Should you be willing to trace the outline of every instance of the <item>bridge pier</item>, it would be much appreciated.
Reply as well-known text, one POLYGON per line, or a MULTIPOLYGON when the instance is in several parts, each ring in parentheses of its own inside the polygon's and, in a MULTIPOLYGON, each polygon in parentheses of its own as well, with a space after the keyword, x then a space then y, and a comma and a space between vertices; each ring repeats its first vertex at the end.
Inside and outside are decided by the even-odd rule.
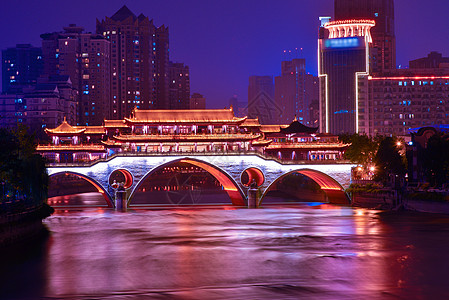
POLYGON ((115 194, 115 207, 117 211, 120 211, 125 212, 127 209, 127 199, 126 194, 127 194, 125 190, 117 190, 115 194))
POLYGON ((256 188, 250 188, 248 191, 248 208, 257 208, 259 200, 258 197, 258 189, 256 188))

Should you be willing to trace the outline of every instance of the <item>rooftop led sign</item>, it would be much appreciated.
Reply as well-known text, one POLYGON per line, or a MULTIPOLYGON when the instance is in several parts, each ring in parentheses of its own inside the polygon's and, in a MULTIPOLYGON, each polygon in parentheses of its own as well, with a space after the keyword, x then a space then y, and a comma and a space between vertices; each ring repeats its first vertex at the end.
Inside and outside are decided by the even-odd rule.
POLYGON ((325 40, 325 47, 328 48, 334 49, 345 48, 356 48, 361 46, 361 43, 360 38, 356 37, 350 37, 348 38, 339 38, 329 39, 325 40))

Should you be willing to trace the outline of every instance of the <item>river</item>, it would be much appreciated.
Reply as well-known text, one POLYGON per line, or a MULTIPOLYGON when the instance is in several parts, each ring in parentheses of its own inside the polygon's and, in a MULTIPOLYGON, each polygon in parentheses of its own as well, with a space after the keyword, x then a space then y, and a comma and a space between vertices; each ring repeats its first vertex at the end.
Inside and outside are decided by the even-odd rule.
POLYGON ((299 299, 449 299, 449 216, 405 212, 380 214, 376 211, 336 206, 308 204, 257 209, 237 209, 227 206, 200 209, 134 210, 124 213, 105 208, 59 211, 44 221, 50 233, 49 237, 37 245, 3 254, 0 275, 0 299, 299 299))

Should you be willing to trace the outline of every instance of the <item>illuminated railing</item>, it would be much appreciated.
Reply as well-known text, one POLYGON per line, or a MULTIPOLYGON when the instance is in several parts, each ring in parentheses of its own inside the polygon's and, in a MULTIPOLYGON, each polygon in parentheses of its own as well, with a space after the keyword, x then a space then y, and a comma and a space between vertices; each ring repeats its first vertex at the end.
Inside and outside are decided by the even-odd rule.
POLYGON ((79 167, 89 167, 101 162, 106 162, 118 157, 149 157, 172 156, 186 156, 190 155, 195 156, 241 156, 250 155, 257 156, 265 160, 274 161, 284 165, 295 164, 344 164, 350 162, 342 159, 330 160, 332 159, 324 160, 294 160, 287 158, 280 159, 275 156, 253 150, 241 150, 239 151, 232 151, 202 152, 196 151, 174 152, 124 152, 116 153, 105 158, 101 158, 87 162, 82 162, 48 163, 47 166, 52 167, 66 166, 79 167))

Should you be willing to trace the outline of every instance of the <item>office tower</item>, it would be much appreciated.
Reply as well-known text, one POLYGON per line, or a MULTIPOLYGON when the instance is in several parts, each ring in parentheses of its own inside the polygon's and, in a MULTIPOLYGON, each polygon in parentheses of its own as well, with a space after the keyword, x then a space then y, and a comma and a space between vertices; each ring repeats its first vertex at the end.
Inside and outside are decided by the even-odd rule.
POLYGON ((42 41, 42 48, 44 64, 44 74, 48 76, 57 75, 68 75, 74 87, 78 92, 76 100, 77 104, 77 119, 76 124, 83 125, 101 125, 104 119, 111 119, 110 68, 110 42, 100 35, 84 32, 84 28, 71 24, 67 27, 65 27, 63 32, 46 33, 41 35, 42 41))
POLYGON ((189 67, 181 63, 177 63, 169 62, 169 99, 170 109, 190 109, 190 84, 189 67))
POLYGON ((359 131, 373 136, 378 134, 385 135, 409 135, 410 131, 427 126, 439 126, 449 123, 449 64, 444 62, 443 57, 432 52, 429 56, 408 62, 416 68, 394 70, 381 76, 371 76, 364 79, 364 84, 369 88, 360 90, 360 98, 368 99, 366 108, 359 113, 364 122, 359 131), (429 68, 433 65, 438 67, 429 68), (440 57, 436 60, 432 58, 440 57))
POLYGON ((363 123, 365 121, 359 119, 358 111, 363 110, 367 100, 359 98, 359 90, 367 87, 359 84, 359 80, 369 75, 369 46, 372 41, 370 30, 374 25, 374 21, 364 20, 353 20, 341 21, 323 23, 320 30, 318 68, 320 80, 320 131, 335 134, 347 133, 351 134, 359 131, 359 122, 363 123))
POLYGON ((374 20, 376 24, 371 31, 373 42, 371 49, 371 70, 373 74, 378 74, 396 68, 396 43, 394 17, 394 0, 334 0, 334 21, 349 20, 363 20, 374 20))
POLYGON ((312 100, 318 100, 319 96, 319 87, 317 77, 306 73, 305 64, 305 59, 294 59, 290 61, 281 61, 281 76, 275 77, 275 101, 277 105, 281 109, 281 113, 277 118, 276 123, 281 124, 289 124, 296 117, 298 121, 309 126, 311 122, 308 112, 309 106, 312 100))
POLYGON ((153 60, 155 61, 153 75, 153 79, 155 79, 153 85, 155 89, 153 96, 155 100, 155 107, 161 109, 170 109, 169 92, 169 34, 168 27, 163 25, 159 27, 154 27, 155 37, 152 50, 153 60))
POLYGON ((206 100, 204 96, 198 93, 193 93, 190 99, 190 109, 206 109, 206 100))
POLYGON ((2 50, 2 91, 7 92, 10 87, 19 87, 21 86, 35 84, 37 79, 42 72, 43 67, 42 52, 41 48, 33 46, 29 44, 17 44, 16 47, 13 47, 2 50))
POLYGON ((112 119, 122 119, 129 116, 134 107, 142 109, 157 108, 169 108, 168 93, 168 28, 164 26, 157 28, 150 19, 142 14, 137 16, 124 5, 112 16, 100 21, 97 19, 96 29, 98 34, 102 35, 111 42, 112 104, 112 119))
POLYGON ((276 104, 274 100, 274 93, 273 76, 249 76, 248 95, 248 118, 259 118, 259 122, 262 124, 271 124, 275 123, 278 117, 281 113, 281 109, 276 104))

